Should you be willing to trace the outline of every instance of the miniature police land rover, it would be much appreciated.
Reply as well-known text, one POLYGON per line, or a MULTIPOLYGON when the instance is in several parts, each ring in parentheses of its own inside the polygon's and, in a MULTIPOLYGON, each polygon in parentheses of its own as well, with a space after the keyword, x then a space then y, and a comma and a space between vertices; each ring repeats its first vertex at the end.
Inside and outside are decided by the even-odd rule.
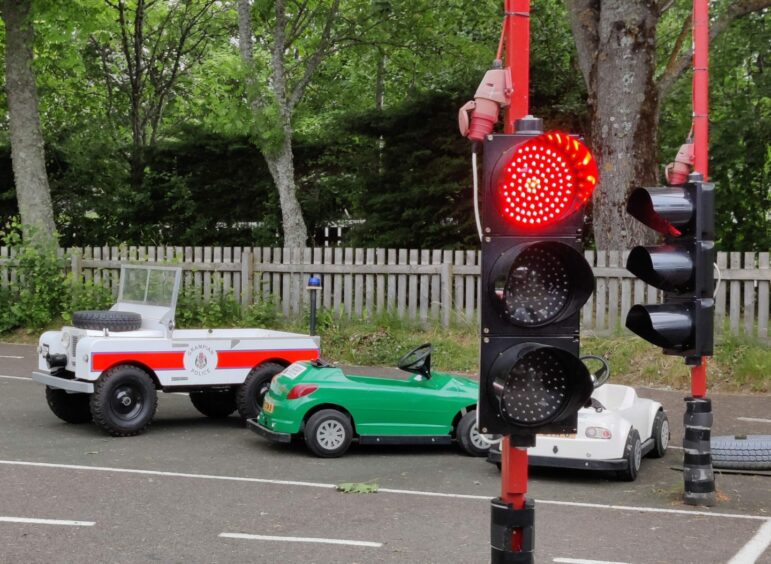
POLYGON ((109 311, 83 311, 73 313, 72 326, 44 333, 39 340, 37 370, 33 372, 33 379, 46 386, 46 398, 52 413, 68 423, 82 423, 93 421, 112 436, 131 436, 143 432, 154 418, 158 402, 157 392, 188 392, 194 407, 204 415, 216 418, 227 417, 236 411, 245 419, 257 417, 273 376, 295 361, 317 359, 319 355, 319 338, 306 335, 262 329, 174 329, 176 304, 181 282, 181 268, 143 265, 124 265, 121 269, 118 299, 109 311))

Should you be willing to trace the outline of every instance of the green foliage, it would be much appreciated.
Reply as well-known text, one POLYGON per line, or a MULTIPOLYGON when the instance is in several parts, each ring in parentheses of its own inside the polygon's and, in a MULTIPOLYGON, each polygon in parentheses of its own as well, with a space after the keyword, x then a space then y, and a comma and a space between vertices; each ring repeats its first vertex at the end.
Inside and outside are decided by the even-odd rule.
MULTIPOLYGON (((730 28, 721 34, 711 46, 710 65, 710 179, 716 182, 716 221, 718 249, 724 251, 767 251, 771 246, 771 133, 771 75, 768 68, 768 49, 762 49, 771 42, 771 27, 766 14, 758 13, 735 21, 730 28)), ((670 162, 687 134, 691 123, 691 74, 687 73, 679 82, 663 106, 660 126, 661 162, 670 162)), ((686 14, 689 6, 680 7, 686 14)))
POLYGON ((243 308, 232 292, 224 293, 218 288, 214 288, 213 292, 216 297, 208 301, 203 300, 199 290, 188 286, 183 290, 178 299, 176 311, 176 325, 181 328, 202 327, 208 328, 225 327, 272 327, 279 324, 280 317, 274 301, 268 300, 243 308))
POLYGON ((199 292, 192 288, 188 287, 178 296, 175 322, 179 328, 200 327, 212 328, 217 327, 230 327, 238 325, 241 318, 241 307, 232 294, 215 291, 216 298, 206 302, 202 298, 199 292))
MULTIPOLYGON (((180 58, 184 68, 161 100, 182 23, 203 1, 153 3, 146 13, 146 52, 158 55, 147 68, 142 93, 144 183, 131 186, 129 160, 132 150, 130 88, 116 9, 100 0, 35 1, 35 67, 54 207, 61 245, 148 244, 201 245, 276 245, 281 239, 279 199, 261 151, 271 154, 282 143, 285 134, 272 88, 272 27, 275 23, 275 3, 265 0, 253 3, 254 68, 244 68, 234 39, 237 20, 233 3, 216 3, 194 27, 201 46, 180 58), (248 101, 260 96, 263 108, 254 114, 248 101)), ((464 248, 476 245, 471 209, 469 146, 455 130, 457 107, 470 98, 495 55, 502 17, 501 0, 481 0, 471 9, 466 1, 402 0, 351 0, 341 3, 341 17, 333 24, 331 53, 315 73, 291 120, 298 195, 310 233, 345 219, 366 219, 368 225, 357 229, 352 244, 367 245, 464 248), (382 85, 382 108, 378 110, 378 85, 382 85)), ((735 21, 713 44, 711 52, 711 176, 718 184, 717 213, 720 250, 763 251, 771 247, 771 151, 771 105, 767 46, 771 40, 767 14, 761 12, 735 21)), ((547 127, 587 132, 589 115, 564 1, 532 0, 530 111, 545 118, 547 127)), ((686 74, 663 104, 660 131, 662 163, 670 161, 690 128, 690 74, 686 74)), ((328 1, 312 0, 307 5, 308 27, 294 39, 285 61, 289 92, 303 74, 305 58, 317 48, 328 1)), ((691 9, 690 1, 677 0, 664 12, 657 31, 658 65, 662 69, 691 9)), ((18 214, 8 143, 7 118, 0 118, 0 221, 18 214)), ((717 16, 729 7, 730 0, 718 0, 710 7, 717 16)), ((0 89, 0 108, 8 109, 4 89, 0 89)), ((130 23, 136 2, 125 2, 130 23)), ((0 22, 0 56, 4 48, 4 28, 0 22)))
POLYGON ((104 310, 108 309, 113 305, 115 298, 110 289, 100 285, 95 284, 91 281, 80 282, 80 283, 73 281, 70 275, 67 279, 67 284, 70 288, 69 306, 61 312, 62 319, 69 324, 72 320, 72 312, 76 311, 91 310, 104 310))
POLYGON ((249 327, 272 327, 277 325, 280 319, 276 301, 272 299, 262 301, 258 303, 249 306, 244 309, 241 319, 243 325, 249 327))
POLYGON ((472 200, 468 142, 458 135, 454 119, 461 101, 440 93, 421 98, 387 113, 371 112, 356 119, 354 127, 368 136, 367 144, 362 143, 356 170, 363 181, 363 190, 358 202, 357 216, 366 222, 351 229, 350 245, 413 248, 439 248, 477 245, 471 205, 472 200))
POLYGON ((14 255, 8 264, 16 270, 17 282, 11 286, 5 297, 10 302, 3 308, 8 310, 0 328, 5 330, 18 326, 33 328, 43 327, 58 316, 66 303, 66 294, 62 291, 65 286, 65 276, 62 271, 63 261, 59 256, 56 241, 44 242, 32 237, 30 242, 24 242, 21 235, 22 225, 16 222, 9 222, 0 234, 0 243, 10 249, 14 255))
POLYGON ((0 290, 0 333, 20 327, 28 329, 40 329, 61 318, 70 322, 72 311, 87 309, 105 309, 113 303, 113 297, 109 289, 90 283, 77 283, 64 270, 66 257, 62 256, 55 241, 42 243, 35 239, 26 242, 21 236, 22 225, 15 221, 10 221, 0 233, 0 245, 9 247, 12 257, 7 264, 15 271, 16 282, 0 290))
POLYGON ((371 493, 377 493, 379 486, 375 481, 371 482, 357 483, 341 483, 336 486, 336 490, 342 493, 366 494, 371 493))

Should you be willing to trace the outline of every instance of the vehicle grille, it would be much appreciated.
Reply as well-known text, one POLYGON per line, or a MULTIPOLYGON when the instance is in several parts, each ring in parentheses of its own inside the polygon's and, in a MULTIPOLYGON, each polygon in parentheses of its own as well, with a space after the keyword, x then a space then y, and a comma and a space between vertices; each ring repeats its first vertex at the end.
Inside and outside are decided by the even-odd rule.
POLYGON ((79 338, 78 336, 72 335, 71 338, 71 342, 70 346, 71 348, 70 353, 70 357, 72 360, 72 365, 76 364, 76 349, 79 338))

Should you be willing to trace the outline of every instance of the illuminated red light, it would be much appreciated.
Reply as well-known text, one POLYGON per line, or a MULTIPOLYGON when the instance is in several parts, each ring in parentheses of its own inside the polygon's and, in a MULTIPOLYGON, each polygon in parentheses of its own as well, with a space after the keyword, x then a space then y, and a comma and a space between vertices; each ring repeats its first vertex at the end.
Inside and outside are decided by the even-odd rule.
POLYGON ((499 209, 506 219, 515 224, 536 228, 551 224, 569 215, 579 207, 585 204, 591 196, 598 182, 598 173, 596 163, 590 151, 583 143, 567 134, 559 132, 550 132, 535 137, 518 146, 501 172, 498 182, 499 209))

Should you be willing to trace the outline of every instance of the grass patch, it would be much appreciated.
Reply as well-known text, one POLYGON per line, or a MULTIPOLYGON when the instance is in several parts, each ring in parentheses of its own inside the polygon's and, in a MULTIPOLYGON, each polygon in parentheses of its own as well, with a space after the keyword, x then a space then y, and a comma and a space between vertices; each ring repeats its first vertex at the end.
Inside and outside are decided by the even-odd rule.
MULTIPOLYGON (((479 358, 479 335, 477 324, 462 324, 444 328, 434 324, 421 324, 386 316, 362 321, 342 319, 323 312, 319 319, 318 330, 322 344, 322 354, 325 359, 346 364, 393 367, 403 354, 423 343, 433 344, 432 367, 436 370, 477 375, 479 358)), ((623 335, 606 337, 585 336, 582 340, 582 354, 593 354, 607 358, 611 368, 611 381, 622 384, 688 391, 690 387, 690 371, 681 358, 663 355, 658 348, 635 336, 623 335)), ((712 392, 768 393, 771 389, 771 346, 749 339, 729 337, 715 346, 715 355, 708 363, 708 389, 712 392)), ((253 320, 231 320, 223 326, 256 326, 307 333, 308 324, 305 319, 289 319, 255 310, 253 320)), ((41 330, 18 329, 0 335, 0 341, 36 344, 41 330)), ((219 326, 215 324, 198 324, 191 319, 187 326, 219 326)), ((49 329, 59 329, 62 321, 49 324, 49 329)))

